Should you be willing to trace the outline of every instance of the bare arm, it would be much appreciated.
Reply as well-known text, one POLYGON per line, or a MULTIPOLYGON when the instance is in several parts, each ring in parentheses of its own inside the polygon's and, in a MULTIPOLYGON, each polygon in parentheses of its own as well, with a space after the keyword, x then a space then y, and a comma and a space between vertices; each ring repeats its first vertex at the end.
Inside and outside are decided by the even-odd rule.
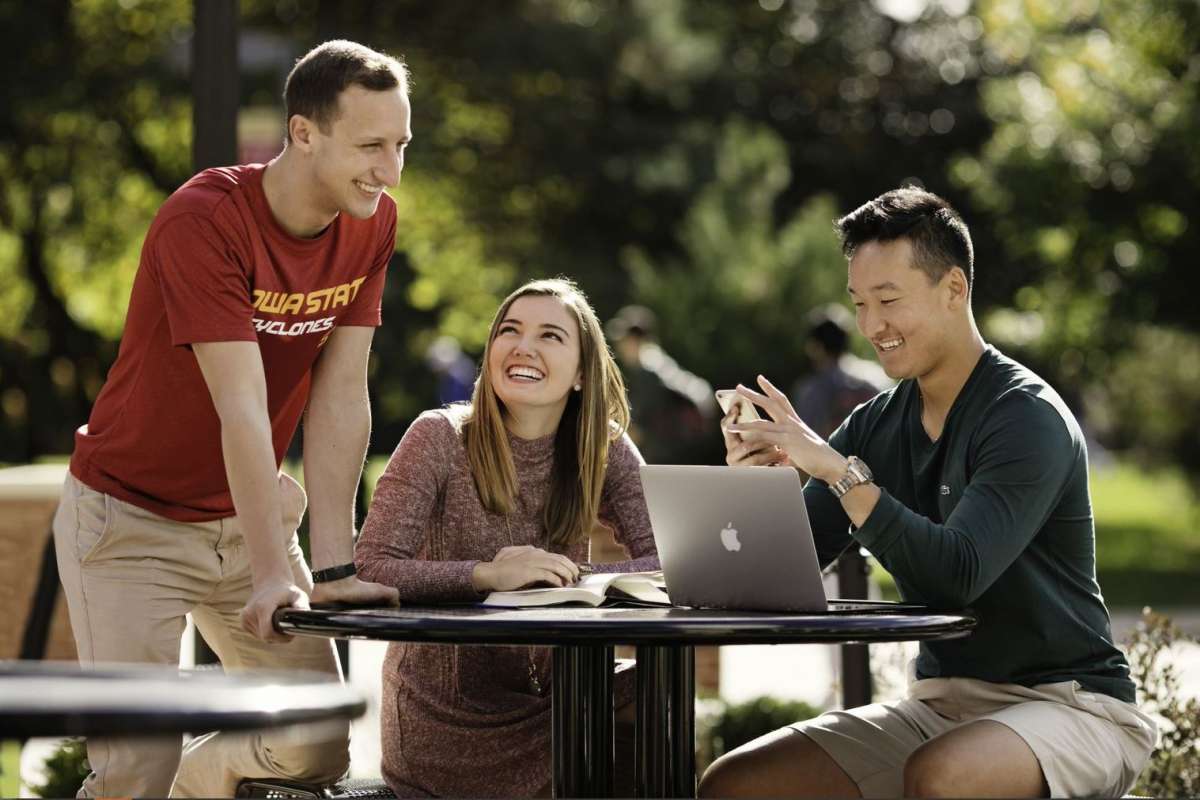
POLYGON ((352 560, 355 498, 370 435, 371 415, 367 393, 366 368, 374 328, 362 327, 339 328, 333 331, 313 369, 312 384, 303 427, 303 461, 306 489, 309 495, 309 521, 312 567, 318 569, 347 563, 352 560))
POLYGON ((249 557, 253 582, 253 593, 242 614, 243 626, 259 638, 270 641, 286 640, 272 627, 271 616, 275 609, 286 606, 308 607, 307 597, 295 584, 286 553, 286 542, 290 531, 284 531, 270 422, 268 413, 265 375, 258 343, 249 341, 194 343, 193 349, 221 423, 221 443, 228 482, 249 557))
MULTIPOLYGON (((367 364, 374 328, 352 326, 335 328, 314 367, 308 405, 304 416, 304 475, 309 498, 311 559, 314 570, 353 562, 354 512, 355 499, 370 435, 371 415, 367 389, 367 364)), ((313 593, 314 602, 394 603, 397 598, 397 590, 362 582, 352 577, 315 585, 313 593)))

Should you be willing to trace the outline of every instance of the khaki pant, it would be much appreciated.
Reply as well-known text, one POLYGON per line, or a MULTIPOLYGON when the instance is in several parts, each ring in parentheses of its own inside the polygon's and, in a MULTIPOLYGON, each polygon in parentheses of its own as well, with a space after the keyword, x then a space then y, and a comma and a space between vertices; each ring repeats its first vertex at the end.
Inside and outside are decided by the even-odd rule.
MULTIPOLYGON (((252 582, 247 553, 236 517, 204 523, 178 523, 93 490, 68 474, 54 524, 57 559, 81 664, 126 662, 177 664, 186 613, 191 613, 199 630, 228 671, 259 668, 313 670, 340 677, 338 660, 331 640, 297 637, 285 644, 265 644, 241 630, 238 614, 251 592, 252 582)), ((276 777, 318 782, 337 780, 348 767, 348 723, 339 722, 302 731, 205 734, 183 745, 181 736, 89 738, 88 756, 92 771, 80 791, 80 796, 168 796, 231 797, 243 777, 276 777)), ((286 529, 293 532, 287 551, 297 586, 311 592, 311 577, 294 533, 304 509, 304 491, 290 478, 280 476, 286 529)))
POLYGON ((792 726, 823 748, 857 785, 863 798, 903 796, 903 768, 909 756, 923 743, 970 721, 989 720, 1004 724, 1022 738, 1038 759, 1052 797, 1122 797, 1132 786, 1151 755, 1157 734, 1154 720, 1133 705, 1102 694, 1084 691, 1076 681, 1026 687, 964 678, 935 678, 910 682, 908 696, 895 703, 880 703, 827 714, 792 726))

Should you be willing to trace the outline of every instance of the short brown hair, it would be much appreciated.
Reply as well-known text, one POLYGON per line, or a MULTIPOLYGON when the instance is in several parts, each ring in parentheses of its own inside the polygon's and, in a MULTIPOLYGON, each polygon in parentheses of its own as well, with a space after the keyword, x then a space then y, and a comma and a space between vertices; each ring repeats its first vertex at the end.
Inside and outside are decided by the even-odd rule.
MULTIPOLYGON (((339 96, 348 86, 357 85, 372 91, 384 91, 400 87, 407 96, 409 83, 407 66, 400 60, 349 40, 332 40, 315 47, 297 61, 287 78, 284 89, 285 115, 285 129, 293 115, 301 115, 314 121, 323 132, 327 132, 329 124, 336 118, 339 96)), ((291 141, 290 128, 286 137, 291 141)))

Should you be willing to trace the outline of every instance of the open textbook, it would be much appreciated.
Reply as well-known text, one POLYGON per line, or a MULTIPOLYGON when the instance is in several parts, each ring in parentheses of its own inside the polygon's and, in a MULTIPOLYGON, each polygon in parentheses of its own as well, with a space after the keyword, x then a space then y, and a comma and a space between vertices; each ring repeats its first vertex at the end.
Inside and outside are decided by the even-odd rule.
POLYGON ((537 588, 524 590, 491 592, 481 603, 486 606, 507 607, 526 607, 578 603, 598 607, 606 602, 624 602, 667 606, 671 604, 665 589, 665 582, 661 571, 627 573, 599 573, 585 576, 572 586, 557 588, 537 588))

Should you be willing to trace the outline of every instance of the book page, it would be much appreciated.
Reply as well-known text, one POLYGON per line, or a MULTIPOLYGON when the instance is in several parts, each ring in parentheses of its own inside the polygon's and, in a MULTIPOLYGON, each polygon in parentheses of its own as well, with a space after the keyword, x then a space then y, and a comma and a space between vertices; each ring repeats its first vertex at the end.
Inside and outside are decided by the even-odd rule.
POLYGON ((619 599, 626 597, 642 602, 666 605, 672 605, 667 593, 663 576, 661 571, 618 575, 609 585, 607 592, 608 598, 619 599))
POLYGON ((630 599, 645 603, 670 605, 661 571, 632 573, 597 573, 585 576, 570 587, 548 587, 490 593, 481 603, 486 606, 509 607, 530 607, 574 603, 582 603, 592 606, 599 606, 607 599, 617 600, 630 599))
POLYGON ((481 604, 486 606, 509 607, 529 607, 571 603, 582 603, 592 606, 599 606, 604 600, 604 595, 591 589, 577 586, 570 587, 550 587, 489 593, 481 604))

